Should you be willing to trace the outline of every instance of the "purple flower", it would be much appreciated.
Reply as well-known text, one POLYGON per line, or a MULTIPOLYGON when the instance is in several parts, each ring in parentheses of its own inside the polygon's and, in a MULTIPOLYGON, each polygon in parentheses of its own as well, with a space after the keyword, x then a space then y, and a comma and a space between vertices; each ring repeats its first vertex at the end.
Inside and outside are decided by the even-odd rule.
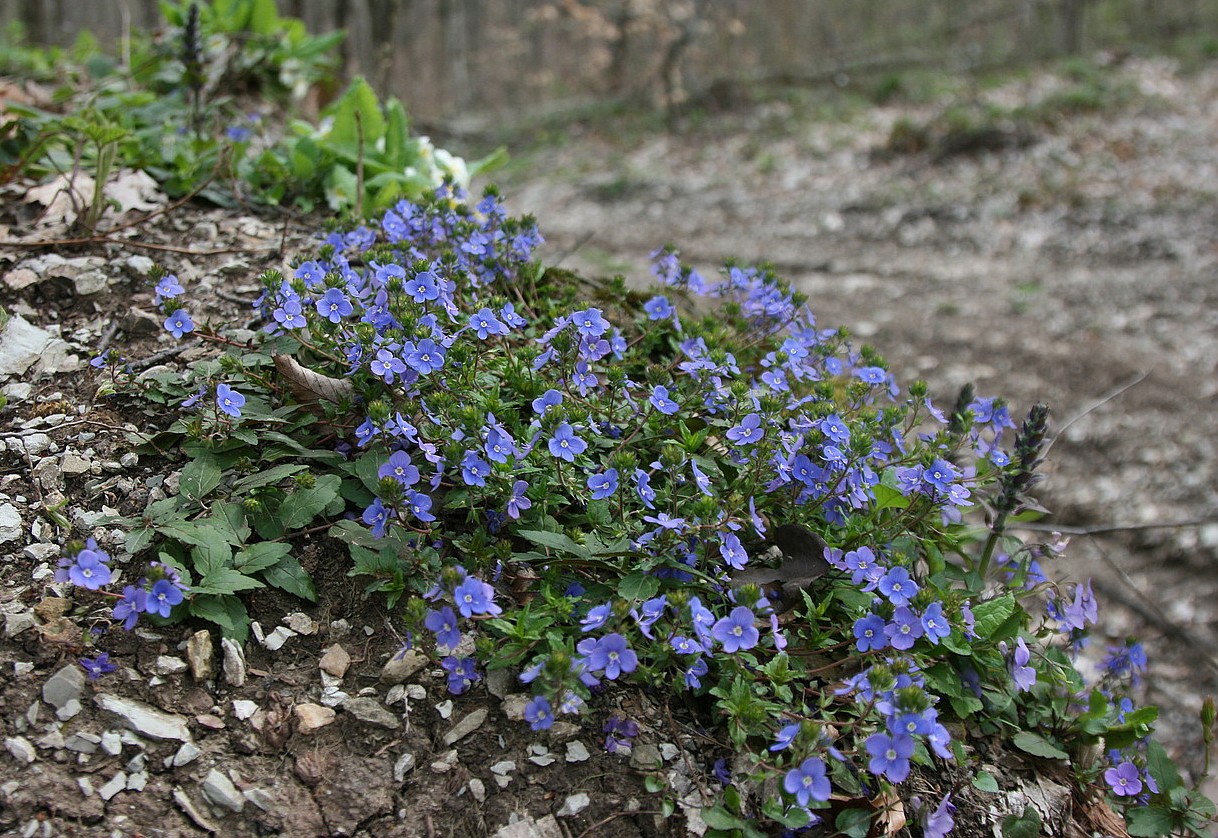
POLYGON ((738 570, 744 568, 748 560, 748 555, 736 533, 721 533, 723 540, 720 546, 720 553, 725 563, 730 567, 738 570))
POLYGON ((330 288, 316 301, 315 306, 319 314, 335 324, 341 322, 342 318, 350 315, 353 311, 353 307, 350 301, 339 288, 330 288))
POLYGON ((184 293, 184 289, 175 275, 170 274, 161 278, 155 287, 155 295, 154 304, 158 306, 166 299, 172 299, 177 297, 184 293))
POLYGON ((668 388, 662 385, 657 385, 650 396, 649 401, 656 410, 666 415, 674 415, 680 410, 680 406, 670 398, 670 394, 668 388))
POLYGON ((738 445, 751 445, 761 440, 764 434, 761 428, 761 416, 755 412, 747 415, 742 419, 740 424, 729 429, 726 433, 727 438, 738 445))
POLYGON ((700 678, 708 673, 708 664, 704 658, 698 657, 686 670, 684 676, 684 680, 688 689, 697 689, 702 686, 700 678))
POLYGON ((608 321, 603 318, 601 310, 596 308, 574 312, 569 319, 576 327, 579 334, 586 337, 599 337, 607 331, 610 325, 608 321))
POLYGON ((1028 665, 1030 660, 1030 652, 1023 638, 1019 637, 1017 641, 1010 665, 1011 676, 1019 691, 1029 691, 1037 681, 1037 674, 1035 669, 1028 665))
POLYGON ((111 663, 108 652, 102 652, 92 659, 83 657, 79 659, 79 663, 86 673, 89 680, 96 680, 103 675, 116 670, 118 665, 111 663))
POLYGON ((616 632, 596 640, 587 660, 589 668, 595 672, 604 671, 605 677, 614 681, 621 673, 629 673, 637 667, 638 659, 636 653, 630 649, 625 638, 616 632))
POLYGON ((709 497, 713 497, 713 492, 710 485, 710 479, 699 467, 696 461, 691 459, 690 464, 695 484, 699 490, 705 495, 709 497))
POLYGON ((942 612, 942 602, 936 601, 928 606, 921 618, 926 637, 932 644, 937 645, 940 640, 951 635, 951 626, 942 612))
POLYGON ((675 635, 669 641, 672 649, 679 654, 683 655, 700 654, 703 650, 701 645, 696 639, 681 635, 675 635))
POLYGON ((129 631, 134 628, 140 614, 146 612, 147 591, 143 588, 138 588, 133 585, 126 585, 123 590, 122 596, 112 610, 112 618, 123 621, 124 628, 129 631))
POLYGON ((147 593, 145 611, 150 614, 156 614, 164 618, 168 618, 173 607, 184 600, 183 591, 168 579, 159 579, 147 593))
POLYGON ((456 615, 450 607, 444 605, 441 609, 430 611, 424 621, 424 625, 436 635, 437 644, 454 650, 460 642, 461 634, 458 628, 458 620, 456 615))
POLYGON ((888 643, 885 631, 886 624, 883 618, 873 614, 869 614, 864 617, 860 618, 854 623, 853 632, 857 641, 856 646, 860 652, 883 649, 888 643))
POLYGON ((169 316, 164 322, 164 328, 168 331, 176 338, 181 339, 184 334, 194 331, 195 326, 188 313, 183 309, 178 309, 169 316))
POLYGON ((506 335, 510 332, 505 325, 497 319, 494 313, 488 308, 484 307, 470 316, 469 325, 475 332, 480 340, 485 340, 491 335, 506 335))
POLYGON ((751 610, 744 606, 736 606, 728 616, 718 619, 711 630, 711 635, 722 644, 724 651, 730 654, 742 650, 750 649, 757 645, 759 638, 759 630, 754 626, 755 616, 751 610))
POLYGON ((484 614, 497 615, 501 613, 501 608, 493 602, 493 588, 475 577, 467 576, 464 580, 455 590, 453 595, 458 609, 462 616, 469 617, 474 614, 484 614))
POLYGON ((666 296, 654 296, 645 303, 643 307, 644 311, 648 314, 649 320, 658 320, 667 318, 672 316, 674 309, 666 296))
POLYGON ((1118 765, 1105 771, 1104 776, 1105 781, 1110 787, 1114 795, 1134 797, 1142 791, 1143 786, 1138 768, 1131 761, 1123 761, 1118 765))
POLYGON ((553 725, 554 717, 550 703, 544 696, 536 696, 526 704, 524 710, 524 717, 534 731, 548 730, 553 725))
POLYGON ((655 491, 650 485, 650 478, 648 474, 641 469, 635 469, 634 478, 636 483, 637 493, 640 499, 648 509, 654 509, 654 502, 657 496, 655 491))
POLYGON ((381 538, 385 534, 391 511, 385 507, 380 498, 374 498, 372 502, 362 513, 362 521, 369 526, 374 537, 381 538))
POLYGON ((272 314, 275 320, 285 328, 290 329, 302 328, 307 325, 307 321, 303 314, 302 304, 298 297, 293 296, 285 300, 281 306, 275 309, 272 314))
POLYGON ((615 494, 619 486, 619 475, 616 469, 611 468, 604 472, 591 475, 587 481, 587 487, 592 492, 591 499, 596 500, 605 499, 615 494))
POLYGON ((482 679, 476 670, 476 660, 472 657, 457 658, 453 656, 446 656, 441 661, 441 666, 448 674, 448 691, 454 695, 460 695, 467 691, 474 682, 482 679))
POLYGON ((405 499, 405 504, 415 518, 423 522, 431 522, 436 520, 435 515, 430 512, 432 505, 432 501, 429 496, 421 492, 410 492, 405 499))
POLYGON ((531 500, 525 495, 528 485, 527 481, 519 480, 514 483, 511 497, 509 499, 507 506, 507 515, 514 520, 519 519, 521 512, 531 508, 532 504, 531 500))
POLYGON ((420 472, 411 462, 409 454, 405 451, 400 450, 395 452, 389 457, 388 461, 380 466, 378 470, 378 479, 393 478, 406 487, 413 485, 420 479, 420 472))
POLYGON ((536 413, 544 415, 549 408, 561 405, 563 401, 563 394, 557 390, 553 389, 547 389, 543 395, 534 399, 531 404, 536 413))
POLYGON ((567 422, 563 422, 557 428, 549 441, 548 446, 552 455, 568 462, 574 462, 575 456, 586 450, 587 443, 575 435, 574 428, 567 422))
POLYGON ((112 581, 112 573, 107 564, 110 558, 106 552, 99 549, 96 540, 90 538, 86 543, 86 547, 79 551, 72 562, 67 567, 66 580, 62 578, 64 574, 56 574, 57 581, 69 581, 74 585, 91 590, 98 590, 112 581))
POLYGON ((467 451, 461 463, 461 472, 463 481, 466 485, 484 487, 486 486, 486 477, 490 475, 491 471, 490 465, 473 451, 467 451))
POLYGON ((818 426, 821 432, 830 440, 839 445, 844 445, 850 442, 850 430, 837 414, 831 414, 821 420, 818 426))
POLYGON ((906 779, 910 771, 910 758, 914 752, 915 740, 908 735, 900 734, 893 736, 883 733, 875 733, 867 739, 865 745, 867 751, 871 756, 868 769, 877 776, 885 776, 894 783, 900 783, 906 779))
POLYGON ((923 636, 924 630, 921 620, 918 614, 908 607, 902 606, 894 610, 892 621, 885 626, 885 634, 893 648, 904 651, 912 647, 917 639, 923 636))
POLYGON ((606 603, 591 608, 587 614, 581 621, 581 631, 586 632, 598 629, 605 625, 612 613, 612 608, 610 603, 606 603))
POLYGON ((486 428, 486 440, 484 444, 484 450, 490 459, 499 463, 507 463, 508 457, 517 455, 515 443, 512 438, 502 426, 492 424, 486 428))
POLYGON ((439 297, 440 291, 436 276, 429 271, 422 271, 404 283, 404 290, 417 303, 435 300, 439 297))
POLYGON ((768 749, 772 752, 782 751, 790 747, 794 742, 801 729, 801 723, 794 723, 783 726, 776 735, 774 744, 770 745, 768 749))
POLYGON ((959 476, 957 471, 953 465, 942 459, 937 459, 923 471, 922 478, 925 482, 941 492, 949 492, 953 481, 959 476))
POLYGON ((667 597, 663 595, 644 602, 638 612, 631 611, 631 615, 635 620, 643 635, 649 639, 653 639, 649 629, 665 612, 667 605, 667 597))
POLYGON ((226 384, 222 383, 217 385, 216 392, 216 402, 221 411, 233 418, 241 418, 241 408, 246 404, 246 398, 226 384))
POLYGON ((910 576, 908 570, 899 566, 890 569, 880 581, 878 587, 880 591, 895 606, 906 606, 918 591, 918 585, 910 576))
POLYGON ((679 532, 683 531, 686 527, 686 519, 679 517, 672 517, 663 511, 654 516, 644 516, 643 520, 650 523, 654 523, 663 530, 671 530, 679 532))
POLYGON ((945 838, 955 826, 952 816, 956 808, 951 802, 951 793, 949 792, 934 811, 926 814, 923 823, 923 838, 945 838))
POLYGON ((828 800, 831 792, 831 785, 826 775, 826 767, 821 759, 814 757, 808 757, 799 766, 788 771, 784 778, 783 786, 786 791, 794 796, 798 805, 807 807, 812 800, 823 802, 828 800))
POLYGON ((425 375, 439 370, 444 366, 446 349, 430 338, 424 338, 407 355, 405 360, 408 365, 419 373, 425 375))
POLYGON ((373 374, 383 379, 386 384, 391 384, 408 369, 406 364, 388 349, 382 348, 377 351, 375 358, 370 362, 369 367, 373 374))

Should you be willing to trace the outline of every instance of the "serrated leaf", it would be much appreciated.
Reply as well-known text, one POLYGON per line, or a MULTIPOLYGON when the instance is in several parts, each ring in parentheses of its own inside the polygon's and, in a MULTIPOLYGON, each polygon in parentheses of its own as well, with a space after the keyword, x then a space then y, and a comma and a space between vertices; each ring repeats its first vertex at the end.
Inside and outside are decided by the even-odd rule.
POLYGON ((1069 760, 1069 755, 1053 743, 1041 736, 1029 731, 1022 731, 1012 736, 1012 743, 1021 750, 1031 755, 1048 759, 1069 760))
POLYGON ((971 645, 966 639, 963 634, 959 629, 953 629, 949 636, 941 639, 941 644, 950 651, 963 656, 972 656, 973 652, 971 645))
POLYGON ((1039 814, 1033 806, 1026 806, 1021 816, 1010 815, 1003 820, 1001 829, 1003 838, 1040 838, 1042 822, 1039 814))
POLYGON ((1147 769, 1158 785, 1161 792, 1168 793, 1174 788, 1183 786, 1183 781, 1177 767, 1165 750, 1156 740, 1150 740, 1147 745, 1147 769))
POLYGON ((310 576, 295 558, 290 555, 285 555, 278 563, 262 572, 262 577, 268 584, 286 591, 310 602, 316 602, 317 596, 313 582, 310 576))
POLYGON ((583 558, 591 558, 591 552, 584 546, 577 543, 563 533, 538 530, 523 530, 516 534, 540 546, 546 547, 583 558))
POLYGON ((245 516, 244 509, 240 503, 229 501, 221 503, 214 504, 211 518, 223 521, 235 539, 229 542, 236 546, 244 543, 250 535, 250 528, 245 516))
POLYGON ((974 787, 981 791, 989 793, 999 793, 1000 789, 997 781, 991 773, 980 769, 976 774, 971 782, 974 787))
POLYGON ((1126 828, 1130 836, 1137 838, 1156 838, 1160 836, 1171 835, 1175 827, 1173 812, 1153 805, 1145 807, 1133 807, 1125 810, 1126 828))
POLYGON ((1008 593, 1001 597, 977 604, 972 609, 975 618, 974 631, 979 638, 986 639, 990 638, 993 634, 1013 612, 1015 607, 1015 602, 1012 594, 1008 593))
POLYGON ((144 549, 150 544, 155 533, 154 529, 150 527, 140 527, 127 533, 124 540, 124 547, 127 552, 133 555, 137 554, 144 549))
POLYGON ((799 807, 791 807, 790 811, 785 811, 782 802, 778 798, 768 797, 762 805, 762 814, 788 829, 800 829, 808 824, 810 820, 808 812, 804 809, 799 807))
POLYGON ((205 595, 194 596, 189 602, 189 611, 194 616, 214 623, 220 627, 224 635, 242 644, 248 639, 250 620, 244 604, 235 596, 205 595))
POLYGON ((265 587, 262 582, 229 567, 220 567, 205 573, 195 587, 198 592, 218 595, 231 594, 244 590, 248 590, 265 587))
POLYGON ((365 154, 369 154, 384 132, 385 125, 378 99, 372 88, 362 76, 356 76, 332 108, 333 119, 331 129, 322 141, 349 155, 358 155, 361 137, 365 154))
POLYGON ((632 573, 622 578, 618 584, 618 594, 623 598, 629 600, 643 601, 655 596, 659 588, 659 580, 654 576, 641 573, 632 573))
POLYGON ((314 485, 309 488, 299 487, 281 503, 277 514, 281 525, 285 531, 301 528, 310 523, 316 515, 323 511, 339 494, 341 479, 338 475, 328 474, 316 478, 314 485))
POLYGON ((852 838, 865 838, 871 830, 871 814, 869 810, 860 808, 848 808, 838 813, 834 823, 838 831, 852 838))
POLYGON ((247 476, 233 483, 233 494, 238 495, 247 493, 253 489, 276 484, 289 477, 308 468, 304 464, 281 464, 247 476))
POLYGON ((179 484, 180 494, 195 503, 201 503, 206 496, 219 485, 222 478, 222 472, 215 459, 209 456, 200 456, 193 459, 184 466, 181 473, 179 484))
POLYGON ((192 554, 196 571, 202 577, 206 577, 223 569, 231 567, 232 557, 232 547, 220 533, 208 530, 201 530, 199 539, 192 550, 192 554))
POLYGON ((291 545, 280 542, 258 542, 237 552, 233 560, 233 567, 245 574, 253 574, 275 565, 285 556, 291 552, 291 545))

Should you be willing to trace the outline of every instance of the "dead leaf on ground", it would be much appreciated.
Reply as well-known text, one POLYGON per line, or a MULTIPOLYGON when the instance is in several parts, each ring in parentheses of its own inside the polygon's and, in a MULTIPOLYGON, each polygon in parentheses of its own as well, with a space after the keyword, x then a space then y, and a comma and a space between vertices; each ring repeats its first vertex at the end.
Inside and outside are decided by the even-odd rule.
POLYGON ((354 388, 348 380, 329 377, 305 368, 289 355, 275 354, 273 359, 276 369, 285 380, 294 396, 302 402, 312 402, 322 400, 338 403, 353 396, 354 388))

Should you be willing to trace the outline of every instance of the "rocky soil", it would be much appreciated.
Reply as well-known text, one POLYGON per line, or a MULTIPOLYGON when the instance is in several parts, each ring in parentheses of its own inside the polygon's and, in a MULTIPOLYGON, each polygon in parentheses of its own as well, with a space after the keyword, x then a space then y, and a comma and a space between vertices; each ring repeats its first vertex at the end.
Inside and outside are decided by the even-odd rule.
MULTIPOLYGON (((1010 400, 1016 415, 1038 400, 1053 406, 1057 433, 1044 495, 1050 526, 1077 533, 1058 578, 1096 577, 1103 602, 1102 630, 1114 641, 1136 633, 1151 655, 1144 700, 1164 707, 1160 736, 1189 769, 1200 768, 1196 710, 1218 681, 1215 559, 1218 555, 1218 469, 1213 414, 1218 402, 1218 160, 1218 67, 1182 77, 1165 61, 1131 61, 1116 69, 1139 93, 1121 106, 1040 126, 1031 145, 962 156, 884 154, 891 127, 900 119, 929 120, 941 104, 898 104, 813 120, 797 105, 768 103, 714 116, 673 136, 570 127, 568 143, 522 146, 503 182, 512 210, 537 214, 552 257, 597 274, 628 272, 645 278, 646 253, 668 241, 707 271, 731 257, 772 263, 807 293, 822 326, 841 324, 885 353, 900 381, 923 376, 946 404, 965 381, 1010 400)), ((363 594, 324 541, 310 555, 321 600, 316 606, 262 591, 250 601, 262 632, 242 648, 187 626, 128 634, 105 631, 105 603, 51 584, 65 534, 93 534, 117 556, 122 541, 101 516, 136 511, 173 488, 175 463, 133 449, 137 434, 168 424, 162 411, 95 395, 98 382, 86 362, 104 342, 145 368, 187 362, 204 351, 162 334, 146 278, 154 259, 174 271, 190 291, 196 320, 245 324, 258 273, 305 247, 318 222, 196 208, 177 208, 99 243, 38 247, 30 242, 61 238, 62 230, 10 184, 0 238, 0 282, 12 319, 0 338, 0 378, 10 403, 0 416, 0 829, 16 835, 683 835, 686 819, 661 820, 643 778, 661 772, 688 803, 716 783, 709 771, 715 757, 693 727, 638 694, 604 699, 589 722, 535 735, 519 720, 523 703, 512 680, 498 675, 466 696, 447 697, 442 673, 399 651, 402 639, 393 615, 363 594), (617 711, 643 726, 632 754, 607 754, 598 723, 617 711), (108 651, 120 669, 93 683, 74 662, 89 646, 108 651)), ((1036 100, 1063 83, 1044 73, 979 93, 998 102, 1036 100)))

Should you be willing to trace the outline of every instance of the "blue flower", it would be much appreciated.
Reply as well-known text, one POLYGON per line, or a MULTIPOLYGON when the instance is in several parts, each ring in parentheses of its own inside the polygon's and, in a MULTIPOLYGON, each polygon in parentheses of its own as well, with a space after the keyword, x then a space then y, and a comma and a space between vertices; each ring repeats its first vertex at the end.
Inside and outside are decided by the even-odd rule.
POLYGON ((567 422, 563 422, 557 428, 549 441, 548 446, 552 455, 568 462, 574 462, 575 456, 586 450, 587 443, 575 435, 574 428, 567 422))
POLYGON ((921 616, 926 638, 933 644, 937 645, 941 639, 948 637, 951 633, 950 624, 942 612, 942 603, 937 601, 930 604, 921 616))
POLYGON ((302 304, 298 297, 293 296, 285 300, 280 307, 274 309, 273 314, 274 319, 285 328, 290 329, 302 328, 307 325, 307 321, 303 314, 302 304))
POLYGON ((798 805, 807 807, 812 800, 822 802, 827 801, 831 793, 831 785, 826 775, 826 767, 821 759, 814 757, 808 757, 799 766, 788 771, 784 778, 783 787, 786 791, 794 796, 798 805))
POLYGON ((869 614, 859 619, 854 623, 853 633, 857 641, 856 646, 860 652, 883 649, 888 643, 885 631, 886 624, 883 618, 873 614, 869 614))
POLYGON ((424 625, 436 635, 437 644, 450 649, 454 649, 459 645, 461 636, 456 615, 450 607, 444 605, 441 609, 430 611, 424 621, 424 625))
POLYGON ((453 597, 462 616, 467 617, 477 614, 488 614, 493 616, 501 613, 501 608, 493 602, 493 590, 491 586, 472 576, 467 576, 454 592, 453 597))
POLYGON ((429 271, 423 271, 406 281, 404 288, 405 292, 417 303, 422 303, 438 299, 440 291, 436 276, 429 271))
POLYGON ((650 485, 650 478, 648 474, 641 469, 636 469, 634 476, 637 489, 637 493, 640 499, 648 509, 654 509, 654 502, 657 496, 655 491, 650 485))
POLYGON ((783 726, 776 735, 774 744, 770 745, 768 749, 772 752, 782 751, 790 747, 794 742, 802 727, 800 723, 794 723, 783 726))
POLYGON ((390 511, 383 503, 380 498, 374 498, 371 504, 362 513, 362 521, 369 526, 374 537, 379 538, 384 536, 390 516, 390 511))
POLYGON ((138 620, 139 615, 146 612, 147 589, 139 588, 133 585, 126 585, 123 590, 122 596, 112 610, 112 618, 123 621, 124 628, 129 631, 133 629, 138 620))
POLYGON ((1142 790, 1141 775, 1136 765, 1129 761, 1123 761, 1117 766, 1107 769, 1104 774, 1105 781, 1110 787, 1114 795, 1133 797, 1139 794, 1142 790))
POLYGON ((89 539, 86 548, 81 550, 67 567, 66 580, 62 580, 62 574, 57 574, 57 578, 63 581, 69 581, 74 585, 91 590, 98 590, 112 581, 112 572, 106 563, 110 557, 103 551, 99 549, 94 539, 89 539))
POLYGON ((517 453, 514 441, 503 427, 495 423, 486 428, 486 439, 484 445, 484 450, 490 459, 499 463, 507 463, 509 455, 514 457, 517 453))
POLYGON ((756 615, 746 606, 736 606, 729 615, 716 621, 711 630, 712 637, 721 643, 725 652, 730 654, 755 647, 759 640, 759 631, 754 625, 756 615))
POLYGON ((743 418, 740 424, 729 429, 726 433, 727 438, 738 445, 751 445, 761 440, 764 434, 761 428, 761 416, 756 413, 750 413, 743 418))
POLYGON ((655 321, 668 318, 673 315, 674 309, 666 296, 654 296, 643 305, 643 310, 648 314, 649 320, 655 321))
POLYGON ((949 492, 952 487, 952 482, 959 476, 954 466, 942 459, 936 459, 932 464, 924 469, 922 478, 925 482, 941 492, 949 492))
POLYGON ((908 735, 900 734, 893 736, 883 733, 875 733, 865 741, 866 750, 871 756, 868 769, 877 776, 886 776, 891 782, 900 783, 906 779, 910 771, 910 759, 915 749, 915 740, 908 735))
POLYGON ((922 637, 924 633, 924 628, 918 614, 908 607, 902 606, 895 609, 891 622, 885 626, 885 633, 893 648, 904 651, 910 649, 918 638, 922 637))
POLYGON ((1028 665, 1030 660, 1030 652, 1023 638, 1019 637, 1010 664, 1011 676, 1019 691, 1029 691, 1037 681, 1037 674, 1035 669, 1028 665))
POLYGON ((617 469, 611 468, 604 472, 591 475, 587 480, 587 487, 592 493, 590 497, 594 500, 601 500, 612 496, 617 491, 619 484, 619 478, 617 469))
POLYGON ((181 589, 168 579, 160 579, 154 584, 147 594, 146 605, 146 612, 150 614, 156 614, 164 618, 169 617, 172 608, 183 601, 184 597, 181 589))
POLYGON ((184 289, 175 275, 170 274, 161 278, 155 287, 155 295, 154 304, 159 306, 165 299, 172 299, 177 297, 184 293, 184 289))
POLYGON ((92 659, 83 657, 79 659, 79 663, 86 673, 89 680, 96 680, 103 675, 117 670, 117 665, 111 662, 107 652, 102 652, 92 659))
POLYGON ((406 364, 392 352, 387 349, 383 348, 378 350, 374 359, 370 362, 369 367, 373 374, 383 379, 386 384, 391 384, 407 370, 406 364))
POLYGON ((431 522, 436 520, 435 515, 430 512, 432 505, 432 499, 427 495, 420 492, 412 492, 407 495, 405 502, 407 507, 416 519, 425 522, 431 522))
POLYGON ((342 318, 350 315, 353 311, 353 307, 350 301, 339 288, 330 288, 315 303, 316 309, 321 316, 336 324, 341 322, 342 318))
POLYGON ((831 414, 821 420, 818 427, 827 438, 840 445, 845 445, 849 443, 850 439, 850 432, 848 427, 837 414, 831 414))
POLYGON ((943 799, 935 810, 924 815, 923 828, 923 838, 945 838, 951 832, 955 825, 952 816, 956 807, 951 802, 951 791, 943 799))
POLYGON ((469 325, 475 332, 480 340, 485 340, 491 335, 506 335, 510 332, 505 325, 496 318, 494 313, 488 308, 484 307, 470 316, 469 325))
POLYGON ((544 696, 536 696, 525 705, 524 711, 524 717, 534 731, 539 731, 551 728, 554 721, 554 717, 550 703, 544 696))
POLYGON ((549 408, 561 405, 563 401, 563 394, 557 390, 548 388, 542 396, 535 398, 532 402, 532 406, 535 412, 543 416, 549 408))
POLYGON ((183 309, 178 309, 169 316, 164 322, 164 328, 168 331, 176 338, 181 339, 184 334, 194 331, 195 326, 188 313, 183 309))
POLYGON ((487 486, 485 478, 491 473, 491 466, 473 451, 467 451, 461 463, 461 470, 462 478, 466 485, 483 487, 487 486))
POLYGON ((446 353, 446 349, 430 338, 425 338, 418 343, 407 355, 405 360, 409 366, 421 374, 425 375, 440 370, 444 365, 446 353))
POLYGON ((881 593, 885 595, 893 605, 899 606, 907 605, 918 591, 918 585, 910 576, 908 570, 899 566, 889 570, 880 581, 878 586, 881 593))
POLYGON ((586 337, 599 337, 607 331, 610 325, 608 321, 603 318, 601 310, 597 308, 590 309, 574 312, 571 316, 570 320, 576 327, 579 334, 586 337))
POLYGON ((448 674, 448 682, 447 687, 449 692, 454 695, 460 695, 467 691, 474 682, 482 679, 476 670, 476 659, 472 657, 457 658, 453 656, 446 656, 441 661, 441 666, 448 674))
POLYGON ((666 415, 674 415, 680 410, 680 406, 674 401, 670 397, 668 388, 662 385, 657 385, 650 396, 649 401, 656 410, 666 415))
POLYGON ((720 553, 725 563, 733 569, 743 569, 748 560, 748 555, 737 535, 733 533, 721 533, 723 540, 720 546, 720 553))
POLYGON ((620 674, 632 672, 637 666, 638 662, 637 654, 630 649, 625 638, 616 632, 596 640, 586 659, 590 669, 595 672, 603 671, 606 678, 614 681, 620 674))
POLYGON ((700 678, 708 673, 708 664, 704 658, 699 657, 685 670, 684 679, 687 689, 697 689, 702 686, 700 678))
POLYGON ((244 396, 230 387, 226 384, 222 383, 217 385, 216 392, 216 402, 221 411, 233 418, 241 418, 241 407, 245 406, 246 400, 244 396))
POLYGON ((612 608, 610 603, 607 603, 591 608, 587 614, 581 621, 581 631, 586 632, 598 629, 604 626, 607 622, 612 613, 612 608))
POLYGON ((389 477, 393 478, 406 487, 412 486, 420 480, 419 469, 412 464, 409 454, 405 451, 400 450, 394 452, 385 463, 378 468, 378 478, 383 479, 389 477))
POLYGON ((527 481, 519 480, 514 483, 511 497, 509 499, 507 506, 507 515, 514 520, 519 519, 521 512, 531 508, 532 504, 531 500, 525 495, 528 485, 527 481))

